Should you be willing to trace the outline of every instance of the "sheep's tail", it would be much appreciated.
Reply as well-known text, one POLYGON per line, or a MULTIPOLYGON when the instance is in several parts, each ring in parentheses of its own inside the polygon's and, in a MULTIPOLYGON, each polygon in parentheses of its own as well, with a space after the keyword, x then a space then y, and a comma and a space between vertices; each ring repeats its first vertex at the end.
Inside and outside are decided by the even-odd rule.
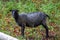
POLYGON ((46 13, 46 15, 50 20, 50 18, 46 13))

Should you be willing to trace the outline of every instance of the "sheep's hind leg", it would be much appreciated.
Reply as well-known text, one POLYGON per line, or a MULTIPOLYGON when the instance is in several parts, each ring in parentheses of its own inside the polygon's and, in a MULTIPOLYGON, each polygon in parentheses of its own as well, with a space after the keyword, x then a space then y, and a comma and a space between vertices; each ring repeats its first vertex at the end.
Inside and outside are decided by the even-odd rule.
POLYGON ((48 27, 46 24, 46 23, 45 19, 42 23, 43 26, 46 30, 46 38, 48 38, 49 37, 48 32, 49 34, 48 27))

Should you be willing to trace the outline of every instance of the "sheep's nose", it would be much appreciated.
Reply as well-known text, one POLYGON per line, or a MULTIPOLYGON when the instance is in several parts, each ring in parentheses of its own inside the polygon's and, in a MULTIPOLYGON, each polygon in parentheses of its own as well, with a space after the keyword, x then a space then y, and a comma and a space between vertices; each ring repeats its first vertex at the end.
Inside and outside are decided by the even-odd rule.
POLYGON ((16 12, 12 11, 13 14, 16 12))

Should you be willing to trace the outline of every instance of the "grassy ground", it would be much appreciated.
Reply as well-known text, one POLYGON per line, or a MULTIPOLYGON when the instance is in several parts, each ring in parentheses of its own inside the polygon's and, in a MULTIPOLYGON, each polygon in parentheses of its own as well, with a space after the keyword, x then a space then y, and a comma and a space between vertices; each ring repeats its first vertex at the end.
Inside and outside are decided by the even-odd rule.
POLYGON ((38 1, 34 0, 25 0, 27 1, 21 0, 22 1, 18 0, 19 1, 13 0, 14 1, 10 0, 10 1, 7 0, 3 1, 5 0, 0 0, 0 32, 3 32, 7 34, 15 37, 19 39, 20 40, 29 40, 27 39, 32 40, 42 40, 40 39, 45 40, 44 36, 45 38, 45 29, 41 26, 40 26, 36 28, 26 28, 25 31, 25 36, 26 37, 22 38, 20 30, 20 28, 15 22, 12 16, 10 11, 8 10, 13 9, 18 9, 19 11, 19 13, 24 12, 28 13, 31 12, 36 12, 37 11, 44 12, 50 16, 50 19, 47 20, 47 22, 49 29, 49 35, 51 36, 55 36, 51 38, 48 39, 51 40, 55 40, 53 39, 58 40, 60 40, 60 0, 49 0, 51 1, 45 0, 39 0, 41 1, 37 0, 38 1))

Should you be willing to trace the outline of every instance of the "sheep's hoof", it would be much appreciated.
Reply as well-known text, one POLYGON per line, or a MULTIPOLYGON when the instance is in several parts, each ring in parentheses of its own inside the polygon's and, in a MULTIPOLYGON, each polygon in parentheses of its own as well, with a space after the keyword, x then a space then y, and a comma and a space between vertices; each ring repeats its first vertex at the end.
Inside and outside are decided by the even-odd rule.
POLYGON ((46 38, 49 38, 51 36, 46 36, 46 38))

